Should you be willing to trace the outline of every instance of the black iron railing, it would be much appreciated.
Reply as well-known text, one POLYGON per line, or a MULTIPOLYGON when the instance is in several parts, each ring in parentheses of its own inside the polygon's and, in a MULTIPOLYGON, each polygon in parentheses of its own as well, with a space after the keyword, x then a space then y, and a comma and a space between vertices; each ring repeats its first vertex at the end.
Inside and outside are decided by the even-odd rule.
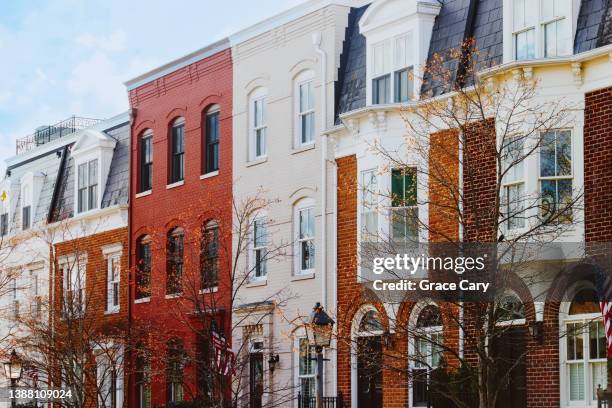
POLYGON ((36 147, 83 129, 90 127, 100 122, 102 120, 96 119, 73 116, 53 125, 39 127, 39 128, 32 134, 16 140, 16 154, 18 155, 26 152, 36 147))
POLYGON ((612 406, 611 401, 612 403, 612 390, 602 389, 600 385, 597 390, 597 407, 600 408, 606 408, 612 406))
POLYGON ((317 400, 316 396, 302 395, 300 391, 298 394, 298 408, 345 408, 344 407, 343 401, 341 392, 337 397, 323 397, 321 402, 321 406, 317 407, 317 400))

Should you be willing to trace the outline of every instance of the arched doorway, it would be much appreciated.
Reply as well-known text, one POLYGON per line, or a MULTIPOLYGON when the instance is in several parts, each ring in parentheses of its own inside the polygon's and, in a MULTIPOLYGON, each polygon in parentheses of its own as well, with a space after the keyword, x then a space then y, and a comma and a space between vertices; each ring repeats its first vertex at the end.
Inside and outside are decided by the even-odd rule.
POLYGON ((357 326, 353 329, 354 366, 353 385, 356 389, 353 395, 353 407, 362 408, 383 408, 383 351, 382 347, 383 325, 378 312, 372 307, 368 307, 362 313, 358 314, 358 318, 353 324, 357 326))

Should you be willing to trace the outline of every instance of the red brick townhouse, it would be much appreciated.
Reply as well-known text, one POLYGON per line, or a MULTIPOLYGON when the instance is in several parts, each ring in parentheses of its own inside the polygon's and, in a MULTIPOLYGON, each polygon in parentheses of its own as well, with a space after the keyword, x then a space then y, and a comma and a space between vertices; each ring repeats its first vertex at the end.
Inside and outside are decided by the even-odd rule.
POLYGON ((336 102, 337 126, 328 131, 334 140, 337 169, 337 390, 351 407, 483 406, 483 398, 498 407, 597 407, 596 389, 608 383, 606 339, 599 304, 598 270, 579 260, 599 243, 610 241, 612 200, 606 187, 610 182, 612 127, 612 3, 595 0, 567 2, 537 0, 531 1, 474 0, 459 2, 412 2, 379 0, 351 11, 338 76, 336 102), (537 223, 549 223, 543 237, 562 229, 551 241, 588 248, 575 258, 555 254, 544 263, 530 263, 528 271, 510 274, 489 320, 498 335, 490 337, 485 348, 478 341, 482 336, 484 303, 410 299, 383 300, 365 279, 360 248, 371 241, 436 243, 443 242, 483 243, 516 242, 537 223), (501 143, 503 112, 484 111, 458 128, 452 120, 433 122, 422 128, 415 112, 428 112, 428 120, 455 106, 461 112, 462 93, 451 93, 457 87, 476 83, 483 90, 508 97, 513 89, 535 89, 533 105, 545 114, 555 112, 561 99, 571 104, 573 113, 530 132, 527 119, 515 127, 510 143, 501 143), (531 272, 543 278, 539 286, 527 281, 531 272), (527 150, 524 140, 538 140, 537 149, 527 150), (477 79, 468 75, 476 65, 479 70, 477 79), (486 384, 473 379, 479 376, 490 379, 486 384), (499 199, 501 211, 493 204, 499 199))
POLYGON ((222 40, 127 82, 130 105, 133 110, 130 197, 130 317, 133 336, 140 344, 132 357, 135 368, 130 387, 130 405, 144 408, 184 400, 221 398, 229 380, 213 368, 211 337, 214 332, 229 340, 228 325, 229 311, 232 210, 232 62, 228 40, 222 40))

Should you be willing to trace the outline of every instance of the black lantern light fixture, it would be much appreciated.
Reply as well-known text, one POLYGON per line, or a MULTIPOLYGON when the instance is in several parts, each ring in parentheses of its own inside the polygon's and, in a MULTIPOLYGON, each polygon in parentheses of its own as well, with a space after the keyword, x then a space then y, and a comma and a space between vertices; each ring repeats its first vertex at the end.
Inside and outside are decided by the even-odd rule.
POLYGON ((309 322, 305 325, 310 345, 315 347, 316 357, 314 360, 317 362, 317 399, 316 408, 322 408, 323 396, 323 365, 324 361, 323 354, 323 349, 330 346, 333 330, 334 321, 323 309, 321 304, 317 301, 310 316, 309 322))
MULTIPOLYGON (((12 391, 13 389, 13 396, 14 397, 15 392, 17 384, 22 375, 22 370, 23 366, 21 358, 18 355, 14 349, 11 353, 9 361, 4 362, 4 371, 6 378, 10 380, 11 386, 12 391)), ((12 398, 11 401, 11 407, 14 408, 16 407, 16 402, 15 398, 12 398)))
POLYGON ((275 354, 271 354, 268 360, 269 369, 272 374, 275 370, 280 360, 280 358, 278 354, 274 355, 275 354))
POLYGON ((530 322, 528 327, 530 334, 535 341, 540 345, 543 344, 544 340, 544 326, 543 321, 537 321, 533 320, 535 321, 530 322))

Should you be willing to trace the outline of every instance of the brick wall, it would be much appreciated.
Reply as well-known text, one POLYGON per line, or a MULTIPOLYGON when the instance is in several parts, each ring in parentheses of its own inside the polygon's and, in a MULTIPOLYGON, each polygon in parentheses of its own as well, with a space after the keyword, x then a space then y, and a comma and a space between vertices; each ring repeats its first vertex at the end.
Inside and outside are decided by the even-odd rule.
MULTIPOLYGON (((232 215, 232 100, 233 73, 231 51, 227 49, 129 91, 129 101, 135 113, 132 127, 130 220, 131 232, 131 265, 134 272, 136 263, 136 244, 139 237, 149 235, 152 239, 151 297, 148 302, 134 304, 132 308, 132 323, 146 337, 145 341, 160 358, 152 362, 154 374, 152 381, 152 405, 165 404, 166 399, 163 355, 166 351, 166 341, 171 337, 181 338, 189 355, 193 355, 196 341, 197 325, 204 320, 194 316, 193 312, 196 299, 200 299, 204 309, 229 310, 232 215), (212 219, 218 223, 220 232, 219 259, 219 291, 212 294, 199 294, 200 243, 202 226, 212 219), (183 282, 183 296, 179 298, 165 298, 167 233, 176 227, 181 227, 185 232, 185 244, 183 282), (220 123, 219 168, 218 175, 203 178, 204 146, 205 113, 214 103, 220 107, 220 123), (185 167, 183 185, 167 189, 169 177, 170 127, 176 117, 185 118, 185 167), (153 131, 153 184, 151 194, 136 198, 139 178, 138 139, 147 128, 153 131)), ((185 370, 185 399, 194 398, 195 366, 191 363, 185 370)), ((214 318, 220 323, 225 323, 225 332, 229 334, 231 317, 227 312, 221 322, 219 313, 214 318)), ((132 388, 130 404, 136 404, 136 392, 132 388)), ((135 288, 132 284, 132 298, 135 299, 135 288)))
POLYGON ((587 242, 612 242, 612 189, 608 188, 612 183, 612 87, 609 87, 585 94, 584 141, 584 187, 585 209, 585 238, 587 242))

